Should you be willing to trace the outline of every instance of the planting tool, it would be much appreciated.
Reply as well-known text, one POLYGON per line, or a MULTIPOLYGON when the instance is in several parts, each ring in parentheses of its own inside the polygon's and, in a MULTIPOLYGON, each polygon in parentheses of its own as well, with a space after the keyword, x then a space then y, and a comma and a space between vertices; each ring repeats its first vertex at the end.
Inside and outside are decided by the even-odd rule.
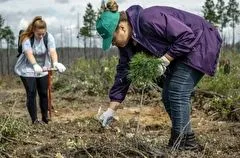
POLYGON ((55 68, 43 68, 44 73, 45 72, 48 72, 48 107, 49 117, 51 120, 52 114, 52 108, 53 110, 52 101, 52 93, 51 95, 52 87, 52 77, 53 71, 57 71, 57 69, 55 68))

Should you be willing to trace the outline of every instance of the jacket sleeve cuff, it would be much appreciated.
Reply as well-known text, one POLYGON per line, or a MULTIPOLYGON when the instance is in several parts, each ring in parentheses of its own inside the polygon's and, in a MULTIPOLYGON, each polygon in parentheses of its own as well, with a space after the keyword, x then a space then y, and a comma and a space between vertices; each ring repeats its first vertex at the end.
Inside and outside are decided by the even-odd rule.
POLYGON ((122 100, 114 99, 110 99, 111 102, 117 102, 122 103, 124 101, 122 100))
POLYGON ((174 52, 170 49, 167 53, 168 55, 175 59, 177 56, 175 53, 172 53, 174 52))

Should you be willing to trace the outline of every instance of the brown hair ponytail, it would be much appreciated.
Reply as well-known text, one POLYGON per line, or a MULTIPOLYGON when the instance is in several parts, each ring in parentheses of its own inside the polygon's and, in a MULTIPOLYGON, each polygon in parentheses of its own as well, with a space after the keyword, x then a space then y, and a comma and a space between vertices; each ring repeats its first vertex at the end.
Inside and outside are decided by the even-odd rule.
POLYGON ((22 44, 22 42, 29 38, 31 38, 34 34, 34 30, 37 29, 47 29, 46 23, 42 18, 41 16, 36 16, 33 20, 28 26, 26 30, 20 35, 20 40, 19 44, 22 44))
POLYGON ((118 5, 115 0, 108 0, 107 4, 106 5, 106 9, 104 10, 108 10, 112 12, 117 12, 118 10, 118 5))
MULTIPOLYGON (((106 11, 117 12, 118 10, 118 5, 116 1, 114 0, 108 0, 107 4, 106 2, 106 7, 104 4, 102 7, 103 10, 106 11)), ((124 21, 128 21, 127 15, 125 11, 121 11, 120 13, 120 17, 119 22, 124 21)))

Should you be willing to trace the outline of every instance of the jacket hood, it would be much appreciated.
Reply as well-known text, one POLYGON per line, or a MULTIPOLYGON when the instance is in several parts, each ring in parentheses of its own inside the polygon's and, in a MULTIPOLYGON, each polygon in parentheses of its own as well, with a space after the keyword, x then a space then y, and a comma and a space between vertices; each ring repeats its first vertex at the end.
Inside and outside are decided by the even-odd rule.
POLYGON ((137 36, 141 36, 141 32, 139 28, 139 18, 140 14, 143 10, 144 9, 140 6, 138 5, 134 5, 130 7, 126 10, 126 11, 128 18, 129 21, 131 25, 133 30, 133 35, 132 35, 135 39, 136 37, 137 36))

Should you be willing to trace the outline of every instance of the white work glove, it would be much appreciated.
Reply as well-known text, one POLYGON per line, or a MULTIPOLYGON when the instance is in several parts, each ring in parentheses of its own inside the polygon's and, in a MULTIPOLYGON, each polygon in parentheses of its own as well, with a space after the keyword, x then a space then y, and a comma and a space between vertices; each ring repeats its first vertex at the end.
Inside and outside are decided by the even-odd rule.
POLYGON ((63 64, 56 62, 54 62, 53 65, 54 68, 58 68, 56 69, 61 73, 65 71, 66 69, 66 68, 63 64))
POLYGON ((39 74, 39 73, 43 72, 43 70, 39 64, 35 63, 34 65, 33 63, 33 68, 35 73, 39 74))
POLYGON ((163 56, 160 58, 158 59, 162 62, 158 65, 159 76, 162 76, 165 72, 167 67, 170 63, 170 61, 164 56, 163 56))
POLYGON ((101 122, 102 126, 102 127, 106 127, 107 126, 112 122, 115 111, 113 109, 109 108, 99 117, 99 121, 101 122))

